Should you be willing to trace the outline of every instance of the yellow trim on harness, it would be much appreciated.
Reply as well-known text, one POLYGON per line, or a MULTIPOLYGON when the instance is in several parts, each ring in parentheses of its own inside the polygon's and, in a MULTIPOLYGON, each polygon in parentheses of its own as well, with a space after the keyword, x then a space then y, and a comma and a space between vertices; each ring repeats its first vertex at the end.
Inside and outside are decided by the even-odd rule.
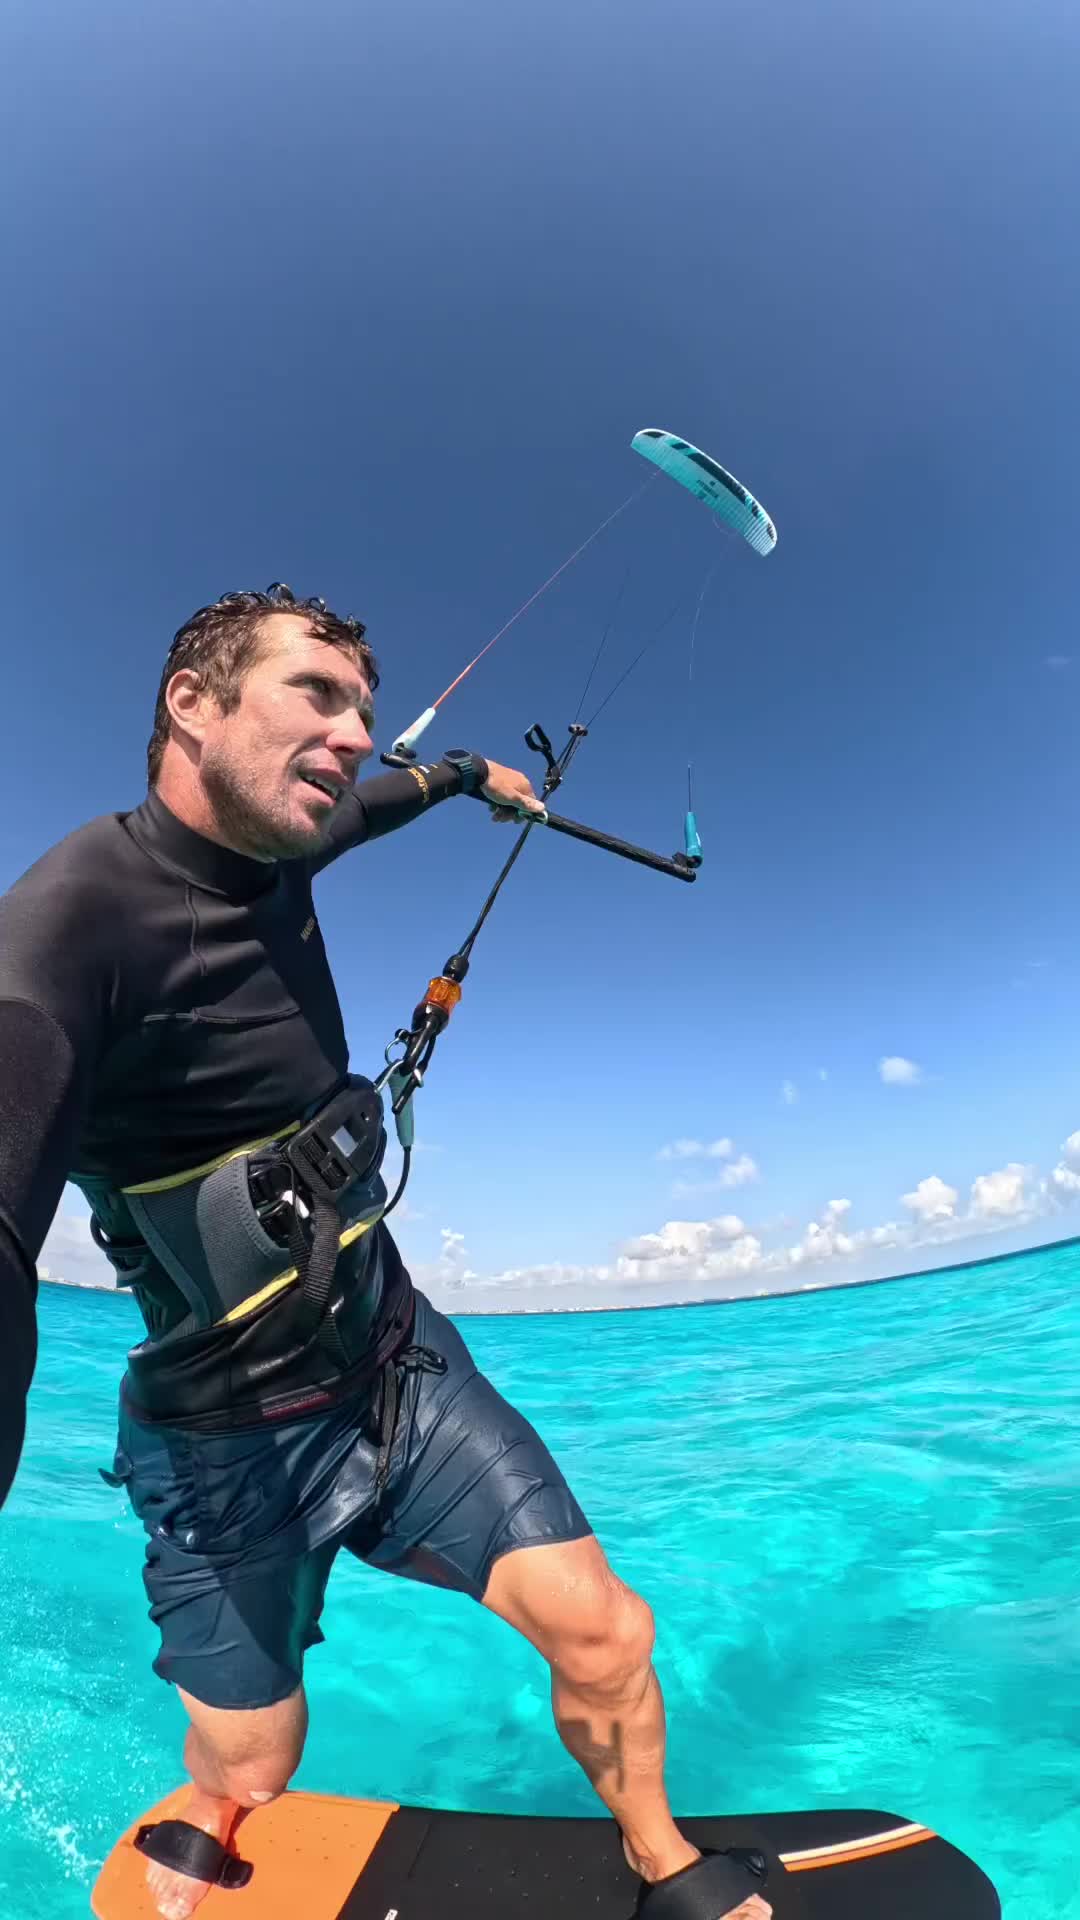
MULTIPOLYGON (((240 1303, 213 1325, 219 1327, 234 1323, 241 1317, 255 1310, 298 1278, 298 1272, 295 1266, 240 1303)), ((377 1224, 383 1215, 381 1210, 369 1219, 356 1223, 343 1231, 339 1238, 339 1248, 345 1248, 377 1224)))
MULTIPOLYGON (((121 1194, 162 1194, 174 1187, 186 1187, 189 1181, 198 1181, 248 1154, 258 1154, 264 1146, 273 1146, 293 1133, 299 1133, 304 1121, 295 1118, 290 1127, 282 1127, 281 1133, 267 1133, 264 1140, 249 1140, 199 1167, 188 1167, 185 1173, 169 1173, 160 1181, 138 1181, 137 1187, 121 1187, 121 1194)), ((217 1321, 213 1321, 213 1327, 229 1327, 248 1313, 252 1313, 301 1277, 294 1266, 285 1273, 280 1273, 276 1280, 259 1287, 258 1294, 251 1294, 217 1321)), ((338 1238, 338 1249, 347 1246, 379 1224, 383 1212, 380 1207, 369 1219, 359 1219, 338 1238)))
POLYGON ((121 1193, 138 1195, 164 1191, 178 1187, 195 1179, 209 1175, 236 1158, 255 1152, 286 1138, 298 1131, 304 1122, 296 1121, 275 1134, 247 1143, 227 1152, 204 1164, 177 1174, 121 1188, 121 1193))

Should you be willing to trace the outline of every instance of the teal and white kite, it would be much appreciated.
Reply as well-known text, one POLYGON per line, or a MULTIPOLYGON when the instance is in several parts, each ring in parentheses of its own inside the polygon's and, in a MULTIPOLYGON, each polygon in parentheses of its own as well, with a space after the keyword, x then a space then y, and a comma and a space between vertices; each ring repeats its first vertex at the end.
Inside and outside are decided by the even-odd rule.
POLYGON ((731 473, 698 447, 661 429, 648 428, 637 431, 632 440, 632 448, 690 491, 763 556, 770 554, 777 544, 776 528, 764 508, 731 473))
MULTIPOLYGON (((742 538, 760 556, 770 555, 777 543, 776 525, 759 501, 720 463, 692 443, 660 428, 650 427, 635 432, 630 447, 703 503, 721 524, 742 538)), ((391 754, 381 756, 387 765, 404 764, 415 758, 417 743, 441 707, 501 638, 520 620, 583 553, 648 489, 648 481, 613 510, 500 627, 433 702, 395 740, 391 754)), ((684 853, 674 857, 684 877, 691 877, 702 862, 702 848, 694 810, 692 763, 687 766, 687 808, 684 824, 684 853)), ((692 729, 694 650, 703 605, 713 568, 699 594, 689 636, 688 705, 692 729)), ((666 620, 653 634, 612 689, 613 694, 667 626, 666 620)), ((611 698, 611 692, 584 727, 576 722, 571 730, 575 741, 580 741, 611 698)), ((610 627, 610 621, 585 686, 587 691, 610 627)))

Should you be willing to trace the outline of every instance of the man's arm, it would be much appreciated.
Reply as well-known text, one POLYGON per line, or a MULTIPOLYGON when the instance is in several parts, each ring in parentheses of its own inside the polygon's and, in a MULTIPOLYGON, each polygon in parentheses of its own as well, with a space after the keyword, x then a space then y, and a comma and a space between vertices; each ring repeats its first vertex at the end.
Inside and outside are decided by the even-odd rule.
POLYGON ((0 901, 0 1506, 6 1499, 21 1455, 27 1398, 36 1360, 37 1260, 76 1155, 95 1067, 110 1017, 111 977, 101 958, 108 945, 108 913, 103 911, 100 883, 87 899, 88 874, 97 848, 75 836, 43 858, 0 901))
MULTIPOLYGON (((391 771, 365 780, 340 801, 323 848, 311 863, 311 872, 317 873, 350 848, 398 829, 464 789, 461 770, 444 760, 391 771)), ((519 810, 543 811, 527 776, 473 753, 476 787, 499 808, 494 817, 501 820, 517 819, 519 810)))
POLYGON ((37 1343, 35 1310, 36 1298, 36 1276, 5 1227, 0 1224, 0 1288, 5 1305, 3 1320, 4 1339, 0 1346, 0 1506, 6 1500, 20 1459, 25 1432, 26 1401, 36 1361, 37 1343))
POLYGON ((86 1100, 85 1075, 79 1073, 73 1046, 62 1028, 44 1009, 20 999, 0 1000, 0 1255, 0 1506, 7 1497, 20 1458, 25 1426, 25 1407, 36 1360, 36 1261, 60 1198, 72 1159, 86 1100))

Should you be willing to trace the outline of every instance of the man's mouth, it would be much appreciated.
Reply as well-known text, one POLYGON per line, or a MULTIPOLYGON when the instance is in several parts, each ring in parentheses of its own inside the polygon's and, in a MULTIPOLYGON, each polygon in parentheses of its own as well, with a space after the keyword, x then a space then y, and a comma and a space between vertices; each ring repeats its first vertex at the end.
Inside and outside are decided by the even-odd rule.
POLYGON ((316 790, 333 805, 339 800, 344 789, 343 785, 334 782, 327 778, 311 773, 300 773, 299 777, 304 784, 316 790))

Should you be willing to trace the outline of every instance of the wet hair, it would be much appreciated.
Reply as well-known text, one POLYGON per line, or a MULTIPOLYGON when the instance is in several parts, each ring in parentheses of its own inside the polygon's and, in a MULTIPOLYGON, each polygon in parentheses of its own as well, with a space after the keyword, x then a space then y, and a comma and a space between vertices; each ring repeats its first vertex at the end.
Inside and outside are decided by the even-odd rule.
POLYGON ((174 673, 185 669, 197 674, 201 687, 211 693, 224 713, 238 707, 244 678, 259 657, 266 618, 276 613, 302 614, 318 639, 352 654, 374 692, 379 678, 374 655, 365 638, 365 624, 355 617, 342 617, 330 611, 320 597, 297 600, 288 586, 276 581, 265 591, 230 592, 193 614, 175 634, 164 665, 156 699, 153 729, 147 748, 148 783, 152 788, 158 779, 164 747, 171 733, 171 719, 164 695, 174 673))

